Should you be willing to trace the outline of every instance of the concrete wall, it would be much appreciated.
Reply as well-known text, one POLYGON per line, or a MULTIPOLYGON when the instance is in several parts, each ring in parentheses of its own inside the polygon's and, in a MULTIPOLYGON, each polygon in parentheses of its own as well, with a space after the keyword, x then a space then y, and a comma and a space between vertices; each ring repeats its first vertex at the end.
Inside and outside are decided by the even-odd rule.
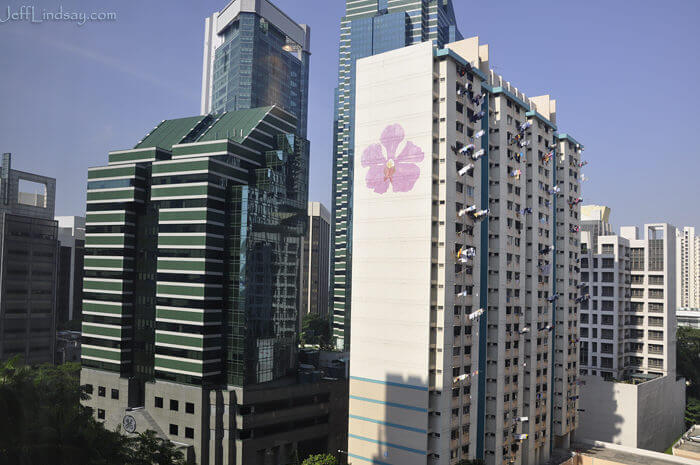
POLYGON ((582 380, 586 383, 581 387, 580 420, 576 438, 607 442, 624 446, 659 451, 665 450, 684 430, 685 389, 684 380, 666 376, 637 385, 605 381, 598 376, 583 376, 582 380))
POLYGON ((431 278, 432 165, 433 129, 433 45, 429 42, 359 60, 357 66, 353 223, 352 316, 350 386, 349 450, 352 462, 378 460, 384 463, 407 465, 425 464, 427 451, 431 278), (389 186, 386 182, 386 168, 397 167, 389 186), (410 162, 401 163, 403 150, 411 152, 410 162), (370 158, 380 161, 369 164, 370 158))

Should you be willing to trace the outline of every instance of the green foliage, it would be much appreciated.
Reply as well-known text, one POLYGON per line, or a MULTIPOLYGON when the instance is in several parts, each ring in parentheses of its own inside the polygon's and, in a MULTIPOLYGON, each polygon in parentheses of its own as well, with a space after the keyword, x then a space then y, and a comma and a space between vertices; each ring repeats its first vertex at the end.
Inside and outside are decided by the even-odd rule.
POLYGON ((324 319, 317 314, 313 313, 309 313, 303 318, 301 338, 302 344, 314 344, 319 345, 324 348, 330 344, 330 325, 328 320, 324 319))
POLYGON ((691 426, 700 424, 700 400, 696 398, 690 397, 687 400, 685 414, 685 418, 686 428, 690 428, 691 426))
POLYGON ((90 411, 79 403, 88 396, 79 385, 80 366, 76 364, 67 364, 59 366, 45 365, 38 367, 31 367, 21 364, 18 357, 0 364, 0 464, 33 465, 55 464, 53 465, 184 465, 181 452, 175 450, 174 444, 155 438, 154 432, 147 432, 135 437, 127 437, 116 431, 109 431, 94 419, 90 411))
POLYGON ((700 329, 685 327, 678 327, 677 332, 677 369, 678 375, 683 376, 689 384, 687 388, 687 396, 700 399, 700 329))
POLYGON ((302 465, 338 465, 337 459, 333 456, 329 454, 319 454, 317 455, 312 455, 305 459, 302 463, 302 465))

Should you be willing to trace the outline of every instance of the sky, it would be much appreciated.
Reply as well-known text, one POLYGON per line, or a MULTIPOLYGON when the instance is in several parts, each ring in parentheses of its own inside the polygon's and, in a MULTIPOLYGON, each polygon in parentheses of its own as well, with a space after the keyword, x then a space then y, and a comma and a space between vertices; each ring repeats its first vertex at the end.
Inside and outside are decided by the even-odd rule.
MULTIPOLYGON (((491 66, 528 96, 551 94, 557 101, 558 127, 585 145, 586 181, 583 186, 584 204, 603 204, 611 207, 613 227, 659 222, 700 227, 700 122, 700 52, 700 3, 696 0, 637 1, 615 0, 562 1, 546 0, 482 2, 455 0, 458 26, 465 37, 477 36, 490 46, 491 66)), ((162 120, 199 114, 200 104, 204 18, 225 6, 227 0, 151 0, 143 2, 116 0, 0 1, 0 151, 13 153, 13 168, 57 178, 56 215, 84 215, 87 168, 106 164, 108 151, 129 149, 162 120), (6 21, 8 4, 14 14, 23 5, 34 6, 35 18, 51 12, 116 13, 116 20, 85 23, 6 21)), ((272 0, 296 21, 311 25, 311 63, 308 135, 311 143, 310 198, 331 207, 333 90, 337 83, 339 22, 344 12, 344 0, 272 0)))

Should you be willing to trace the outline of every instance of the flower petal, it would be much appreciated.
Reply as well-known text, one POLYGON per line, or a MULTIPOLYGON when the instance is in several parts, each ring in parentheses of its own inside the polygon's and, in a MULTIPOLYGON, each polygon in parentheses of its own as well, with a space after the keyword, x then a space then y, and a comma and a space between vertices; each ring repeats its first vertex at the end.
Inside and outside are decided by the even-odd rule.
POLYGON ((393 158, 395 157, 398 146, 405 136, 404 130, 401 125, 395 124, 386 127, 383 132, 380 139, 387 151, 387 158, 393 158))
POLYGON ((385 165, 386 161, 387 161, 383 154, 382 148, 380 144, 372 144, 365 149, 362 156, 361 163, 363 167, 367 167, 375 165, 385 165))
POLYGON ((382 194, 387 192, 390 182, 389 178, 386 178, 383 166, 373 165, 375 166, 371 166, 366 176, 366 183, 368 188, 373 189, 377 193, 382 194))
POLYGON ((405 146, 400 155, 395 160, 399 163, 404 163, 408 162, 415 163, 422 161, 424 158, 424 153, 420 147, 409 141, 408 141, 405 146))
POLYGON ((408 192, 412 190, 416 182, 420 176, 420 169, 417 165, 408 163, 396 163, 396 170, 392 178, 393 192, 408 192))

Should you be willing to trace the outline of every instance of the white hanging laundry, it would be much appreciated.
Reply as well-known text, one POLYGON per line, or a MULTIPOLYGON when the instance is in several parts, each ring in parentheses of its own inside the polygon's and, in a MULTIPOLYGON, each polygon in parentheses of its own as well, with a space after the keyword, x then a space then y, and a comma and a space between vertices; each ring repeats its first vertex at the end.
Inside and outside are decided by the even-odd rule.
POLYGON ((472 169, 474 168, 474 164, 470 163, 465 166, 458 171, 458 175, 461 176, 465 175, 468 172, 472 169))
POLYGON ((475 140, 479 139, 485 134, 485 130, 481 129, 483 130, 480 130, 474 135, 472 139, 475 140))
POLYGON ((526 130, 532 126, 532 123, 528 121, 526 121, 520 125, 520 129, 521 131, 525 131, 526 130))
POLYGON ((526 417, 517 417, 515 420, 518 422, 525 422, 529 421, 529 418, 525 416, 526 417))
POLYGON ((453 379, 453 384, 456 384, 469 378, 469 374, 463 374, 458 376, 453 379))
POLYGON ((462 154, 466 153, 475 149, 475 145, 473 144, 467 144, 458 151, 462 154))
POLYGON ((470 320, 473 320, 481 316, 484 312, 484 310, 482 309, 476 310, 478 311, 473 312, 468 316, 470 320))
POLYGON ((476 152, 471 155, 471 158, 476 161, 477 160, 485 154, 485 150, 484 149, 480 149, 480 150, 476 152))
POLYGON ((519 330, 519 332, 520 334, 524 334, 528 332, 530 332, 530 327, 528 326, 529 327, 525 327, 519 330))
POLYGON ((468 295, 467 290, 465 290, 457 294, 457 297, 466 297, 468 295))

